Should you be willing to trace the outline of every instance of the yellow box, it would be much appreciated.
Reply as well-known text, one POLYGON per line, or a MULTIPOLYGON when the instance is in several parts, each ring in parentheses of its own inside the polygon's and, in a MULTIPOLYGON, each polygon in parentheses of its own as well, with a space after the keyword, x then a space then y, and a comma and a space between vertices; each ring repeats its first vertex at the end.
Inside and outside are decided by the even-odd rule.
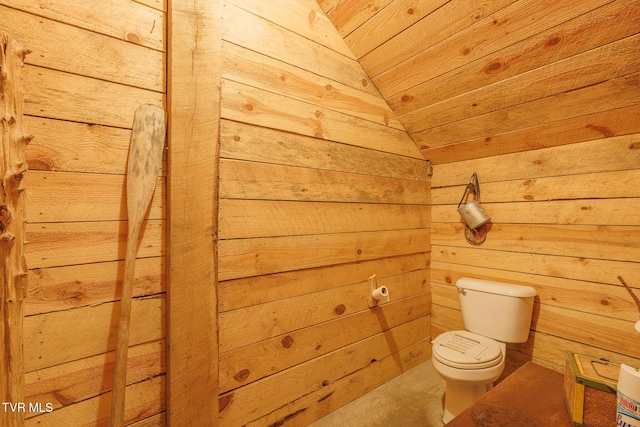
POLYGON ((575 426, 592 427, 608 427, 615 425, 616 413, 616 386, 620 368, 620 364, 580 354, 566 351, 566 366, 564 383, 565 395, 565 403, 571 420, 575 426))

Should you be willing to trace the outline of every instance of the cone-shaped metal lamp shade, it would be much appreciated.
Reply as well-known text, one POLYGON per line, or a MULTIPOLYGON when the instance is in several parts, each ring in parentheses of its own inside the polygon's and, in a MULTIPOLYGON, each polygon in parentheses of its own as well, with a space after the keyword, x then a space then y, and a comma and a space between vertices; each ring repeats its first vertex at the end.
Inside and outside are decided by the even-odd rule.
POLYGON ((490 219, 489 215, 484 210, 476 200, 472 200, 472 201, 458 208, 458 211, 463 218, 467 224, 470 229, 475 229, 488 222, 490 219))

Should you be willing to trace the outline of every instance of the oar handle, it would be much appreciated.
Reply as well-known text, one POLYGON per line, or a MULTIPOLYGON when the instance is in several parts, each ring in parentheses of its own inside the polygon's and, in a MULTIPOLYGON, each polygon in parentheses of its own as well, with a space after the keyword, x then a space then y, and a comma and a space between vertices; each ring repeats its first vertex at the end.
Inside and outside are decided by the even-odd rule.
POLYGON ((131 238, 127 240, 125 263, 125 270, 121 293, 119 325, 115 355, 114 382, 112 394, 111 421, 111 427, 122 427, 124 422, 126 377, 127 369, 128 350, 133 288, 135 269, 137 238, 139 234, 139 227, 134 236, 130 234, 131 238))

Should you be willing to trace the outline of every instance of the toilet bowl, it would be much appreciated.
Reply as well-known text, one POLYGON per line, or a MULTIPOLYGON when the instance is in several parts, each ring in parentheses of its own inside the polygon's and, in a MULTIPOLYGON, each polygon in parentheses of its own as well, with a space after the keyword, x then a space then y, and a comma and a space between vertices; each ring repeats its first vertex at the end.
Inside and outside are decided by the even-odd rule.
POLYGON ((447 383, 444 401, 444 412, 443 421, 446 423, 472 404, 493 387, 493 383, 502 373, 505 365, 506 343, 521 343, 527 341, 536 291, 533 287, 463 277, 457 280, 456 286, 465 330, 452 331, 441 334, 432 343, 432 360, 435 370, 447 383))
POLYGON ((443 421, 446 423, 472 404, 493 387, 493 383, 501 374, 505 366, 505 358, 506 344, 466 331, 451 331, 440 335, 433 341, 432 354, 432 363, 437 373, 447 382, 444 406, 443 421))

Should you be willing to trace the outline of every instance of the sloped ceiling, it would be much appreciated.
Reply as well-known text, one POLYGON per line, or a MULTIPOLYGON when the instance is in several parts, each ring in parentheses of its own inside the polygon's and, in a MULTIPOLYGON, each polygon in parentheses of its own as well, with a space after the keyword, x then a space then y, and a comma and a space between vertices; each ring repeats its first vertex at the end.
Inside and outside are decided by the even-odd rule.
POLYGON ((487 81, 477 79, 477 69, 491 68, 475 40, 479 32, 483 32, 485 40, 492 36, 491 32, 497 25, 493 23, 491 15, 509 4, 510 0, 483 1, 457 0, 430 0, 418 1, 396 0, 318 0, 327 15, 388 103, 425 157, 429 159, 430 149, 454 144, 478 136, 473 132, 464 134, 462 124, 452 125, 476 114, 463 108, 443 110, 445 102, 475 89, 487 81))
POLYGON ((604 113, 629 104, 628 90, 615 82, 638 71, 631 35, 639 33, 640 2, 629 0, 364 0, 318 0, 318 2, 406 129, 424 156, 435 164, 463 160, 600 138, 615 133, 604 113), (604 107, 594 96, 610 99, 613 104, 604 107), (595 129, 608 129, 608 133, 599 132, 595 129), (604 60, 612 62, 602 67, 604 60))

